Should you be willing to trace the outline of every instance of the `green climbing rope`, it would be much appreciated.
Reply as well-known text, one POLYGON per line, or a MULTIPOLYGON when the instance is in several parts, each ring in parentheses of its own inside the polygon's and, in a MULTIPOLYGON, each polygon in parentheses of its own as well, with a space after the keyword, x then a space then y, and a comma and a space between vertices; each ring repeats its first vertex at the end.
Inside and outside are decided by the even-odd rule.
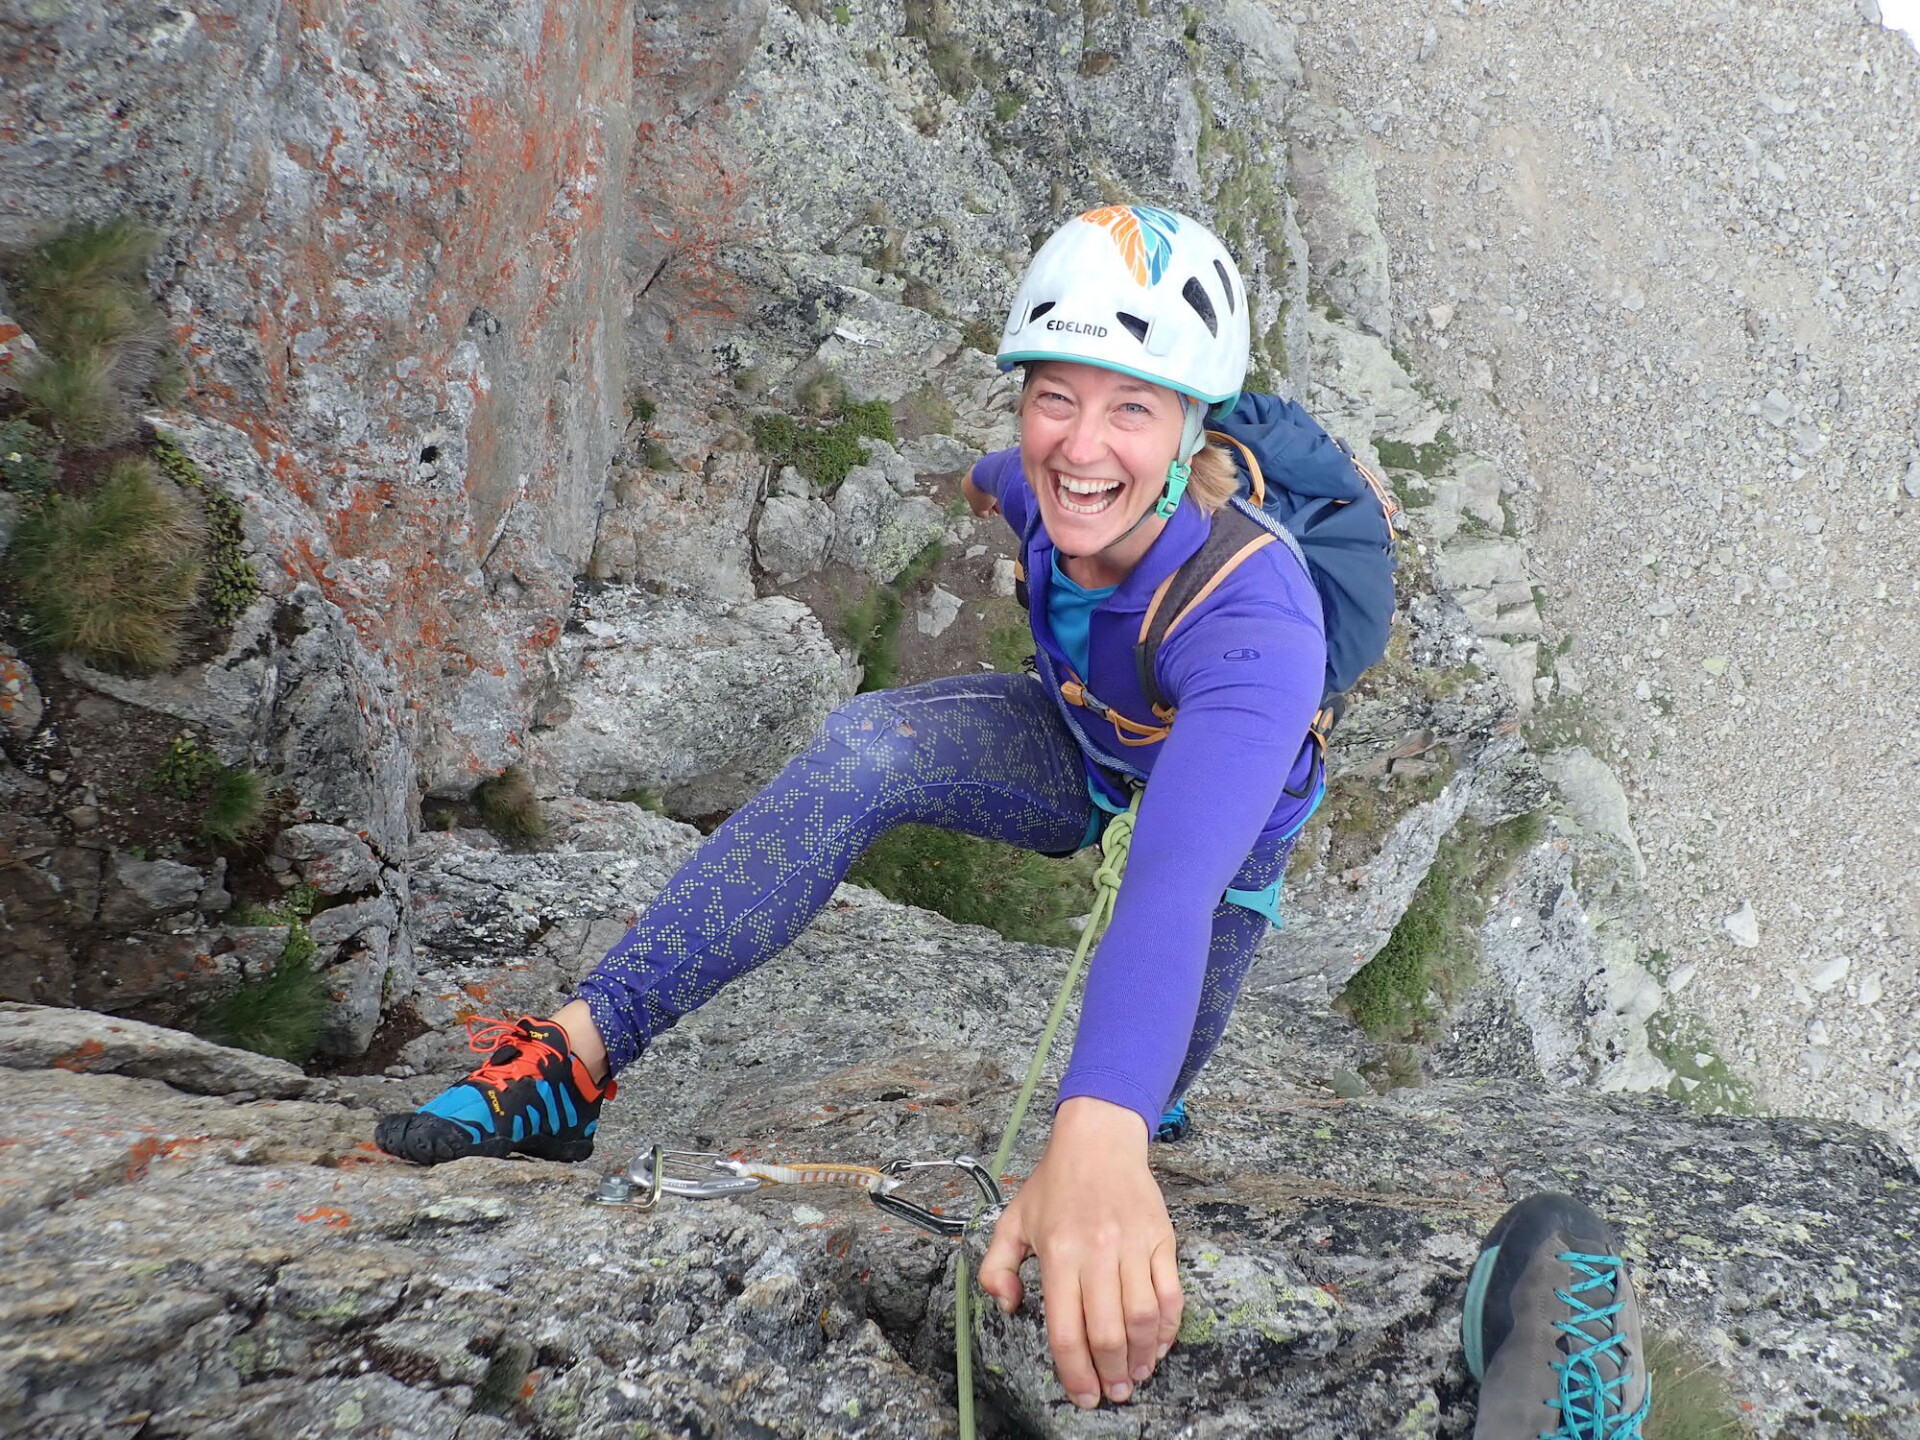
MULTIPOLYGON (((1142 792, 1137 790, 1127 811, 1113 816, 1100 840, 1102 860, 1094 876, 1095 903, 1053 1003, 1036 1050, 988 1170, 997 1179, 1005 1171, 1065 1012, 1084 972, 1090 952, 1110 921, 1126 865, 1142 792)), ((964 1242, 956 1249, 955 1278, 956 1375, 961 1440, 976 1440, 973 1382, 971 1283, 964 1242)))

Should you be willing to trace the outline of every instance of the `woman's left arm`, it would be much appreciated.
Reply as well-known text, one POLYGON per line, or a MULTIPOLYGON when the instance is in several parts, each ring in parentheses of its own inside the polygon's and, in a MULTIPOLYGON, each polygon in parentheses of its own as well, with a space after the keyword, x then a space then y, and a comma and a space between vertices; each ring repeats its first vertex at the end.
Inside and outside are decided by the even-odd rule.
POLYGON ((1142 804, 1113 920, 1090 969, 1073 1055, 1059 1095, 1092 1095, 1135 1110, 1149 1126, 1157 1122, 1184 1058, 1199 1004, 1211 938, 1213 913, 1273 814, 1321 697, 1325 659, 1317 612, 1306 615, 1275 601, 1256 598, 1217 606, 1175 632, 1161 651, 1161 678, 1178 711, 1169 736, 1161 745, 1142 804))
POLYGON ((1145 1150, 1191 1036, 1207 959, 1214 908, 1270 817, 1319 699, 1325 652, 1317 621, 1281 606, 1260 604, 1201 617, 1177 650, 1162 652, 1180 711, 1145 796, 1114 921, 1090 972, 1075 1048, 1045 1155, 1000 1220, 979 1279, 1007 1310, 1022 1298, 1017 1267, 1031 1253, 1040 1259, 1049 1341, 1064 1388, 1078 1406, 1127 1399, 1173 1344, 1183 1309, 1172 1228, 1145 1150))

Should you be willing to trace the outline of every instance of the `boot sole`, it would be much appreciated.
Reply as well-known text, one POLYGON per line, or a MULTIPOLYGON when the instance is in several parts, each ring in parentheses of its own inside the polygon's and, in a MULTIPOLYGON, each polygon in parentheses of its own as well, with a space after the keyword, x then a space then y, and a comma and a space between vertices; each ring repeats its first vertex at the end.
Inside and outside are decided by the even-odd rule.
POLYGON ((386 1153, 418 1164, 430 1166, 470 1157, 505 1158, 514 1153, 562 1163, 576 1163, 590 1158, 595 1147, 592 1138, 534 1137, 517 1143, 498 1137, 476 1143, 463 1128, 439 1116, 416 1112, 382 1117, 376 1125, 375 1144, 386 1153))

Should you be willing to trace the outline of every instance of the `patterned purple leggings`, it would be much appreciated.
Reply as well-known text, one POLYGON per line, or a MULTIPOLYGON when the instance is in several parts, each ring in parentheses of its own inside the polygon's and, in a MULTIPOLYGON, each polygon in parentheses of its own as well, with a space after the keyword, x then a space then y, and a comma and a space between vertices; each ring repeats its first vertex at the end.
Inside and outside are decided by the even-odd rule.
MULTIPOLYGON (((617 1072, 638 1057, 652 1038, 789 944, 814 919, 865 846, 896 825, 918 822, 1043 852, 1069 852, 1083 845, 1095 820, 1079 750, 1041 683, 1026 675, 981 674, 859 695, 833 712, 809 748, 704 841, 579 987, 617 1072)), ((1199 1013, 1172 1099, 1179 1099, 1216 1049, 1268 921, 1249 909, 1224 901, 1216 909, 1199 1013)), ((1292 843, 1263 844, 1235 876, 1235 889, 1261 890, 1280 878, 1292 843)))

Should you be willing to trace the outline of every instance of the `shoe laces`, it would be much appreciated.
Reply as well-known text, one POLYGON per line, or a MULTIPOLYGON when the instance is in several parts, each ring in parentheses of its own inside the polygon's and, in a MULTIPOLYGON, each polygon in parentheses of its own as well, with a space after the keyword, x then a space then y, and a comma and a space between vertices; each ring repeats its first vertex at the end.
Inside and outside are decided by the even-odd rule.
POLYGON ((564 1061, 568 1057, 561 1049, 532 1031, 535 1021, 528 1017, 518 1019, 472 1020, 466 1025, 469 1050, 492 1057, 468 1077, 504 1088, 515 1080, 537 1075, 548 1057, 564 1061), (503 1047, 510 1051, 504 1057, 497 1054, 503 1047))
POLYGON ((1541 1435, 1541 1440, 1643 1440, 1641 1428, 1650 1407, 1651 1389, 1633 1413, 1624 1412, 1625 1392, 1633 1376, 1633 1358, 1627 1351, 1626 1335, 1615 1326, 1615 1317, 1625 1308, 1619 1294, 1622 1260, 1618 1257, 1566 1252, 1556 1258, 1571 1266, 1578 1277, 1568 1290, 1555 1290, 1556 1297, 1572 1311, 1570 1319, 1557 1321, 1567 1359, 1552 1365, 1560 1379, 1559 1399, 1545 1402, 1562 1413, 1558 1429, 1541 1435))

